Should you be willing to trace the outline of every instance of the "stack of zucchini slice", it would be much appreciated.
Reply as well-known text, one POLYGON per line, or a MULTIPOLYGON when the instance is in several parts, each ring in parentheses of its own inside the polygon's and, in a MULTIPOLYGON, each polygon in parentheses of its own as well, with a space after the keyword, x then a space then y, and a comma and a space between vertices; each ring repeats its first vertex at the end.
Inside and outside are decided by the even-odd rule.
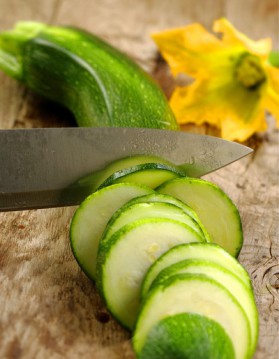
POLYGON ((92 186, 93 193, 83 201, 74 214, 70 230, 70 240, 73 253, 83 271, 94 281, 108 309, 116 320, 133 333, 132 341, 134 350, 139 359, 185 358, 195 359, 204 358, 247 359, 252 357, 257 344, 258 334, 258 314, 249 275, 237 260, 243 241, 241 221, 237 207, 221 188, 207 181, 188 177, 179 167, 162 159, 149 156, 136 156, 114 162, 103 170, 80 180, 92 186))

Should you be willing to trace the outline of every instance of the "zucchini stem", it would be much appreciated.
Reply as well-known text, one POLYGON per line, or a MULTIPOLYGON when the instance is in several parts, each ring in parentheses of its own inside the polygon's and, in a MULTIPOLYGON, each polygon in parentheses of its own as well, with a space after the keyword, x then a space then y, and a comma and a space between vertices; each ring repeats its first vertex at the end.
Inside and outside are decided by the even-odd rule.
POLYGON ((2 70, 12 77, 18 80, 22 80, 23 72, 23 67, 24 45, 26 42, 36 36, 45 26, 45 25, 37 22, 33 22, 21 22, 17 23, 14 29, 9 31, 2 32, 0 35, 0 69, 2 70))

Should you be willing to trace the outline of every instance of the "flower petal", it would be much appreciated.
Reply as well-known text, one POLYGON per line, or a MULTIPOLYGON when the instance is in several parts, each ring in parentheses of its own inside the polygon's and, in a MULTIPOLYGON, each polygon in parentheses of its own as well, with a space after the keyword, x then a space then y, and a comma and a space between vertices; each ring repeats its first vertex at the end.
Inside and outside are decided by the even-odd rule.
POLYGON ((205 69, 206 65, 206 56, 208 52, 213 52, 222 48, 222 42, 213 35, 208 32, 204 27, 199 24, 193 24, 188 26, 165 31, 151 35, 153 39, 159 48, 163 56, 170 66, 173 75, 177 75, 179 73, 186 73, 194 77, 205 69))
POLYGON ((207 80, 195 81, 192 85, 182 88, 177 88, 174 92, 170 100, 170 104, 173 110, 179 124, 192 122, 197 124, 208 123, 221 129, 222 137, 231 140, 237 140, 244 141, 255 132, 264 130, 266 127, 262 105, 262 101, 264 94, 264 90, 251 92, 236 82, 220 77, 213 80, 207 80))
POLYGON ((265 69, 268 75, 269 80, 269 84, 278 95, 279 93, 279 68, 274 67, 266 64, 265 69))
POLYGON ((229 46, 240 46, 244 48, 248 51, 265 59, 267 59, 272 47, 272 41, 270 38, 264 39, 257 41, 252 40, 242 33, 236 30, 230 22, 227 19, 223 18, 214 22, 213 29, 214 32, 219 32, 223 34, 223 41, 229 46))
POLYGON ((248 122, 241 121, 239 117, 232 113, 231 116, 227 116, 222 122, 221 127, 221 135, 222 137, 232 141, 237 140, 243 142, 257 132, 261 132, 266 130, 267 126, 265 119, 265 115, 263 109, 258 109, 250 119, 250 121, 248 122))
POLYGON ((279 127, 279 69, 271 66, 267 66, 266 71, 268 75, 269 82, 269 86, 267 88, 266 97, 265 95, 264 101, 264 105, 267 110, 275 117, 277 127, 279 127))

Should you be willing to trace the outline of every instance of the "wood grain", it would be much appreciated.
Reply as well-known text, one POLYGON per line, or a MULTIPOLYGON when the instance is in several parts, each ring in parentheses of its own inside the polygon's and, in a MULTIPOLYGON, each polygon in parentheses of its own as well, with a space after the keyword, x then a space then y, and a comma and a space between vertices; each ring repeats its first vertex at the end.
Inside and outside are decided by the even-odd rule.
MULTIPOLYGON (((58 208, 53 209, 0 213, 0 281, 1 285, 0 306, 0 357, 4 359, 62 358, 133 359, 134 355, 131 346, 129 333, 122 329, 110 316, 96 292, 95 287, 80 270, 71 253, 68 236, 70 221, 76 208, 58 208)), ((99 35, 127 53, 156 78, 168 96, 175 84, 166 65, 158 56, 157 49, 150 39, 151 32, 199 21, 209 28, 215 19, 225 15, 250 37, 271 36, 278 48, 278 30, 279 0, 256 1, 200 0, 144 0, 140 1, 122 0, 50 0, 46 1, 40 0, 0 0, 0 30, 9 29, 16 21, 29 19, 58 24, 71 24, 83 27, 99 35)), ((238 206, 242 218, 245 240, 240 260, 251 275, 260 316, 260 337, 255 359, 277 359, 279 351, 279 241, 279 171, 279 134, 270 120, 270 130, 266 135, 253 137, 248 143, 255 148, 255 154, 205 177, 218 184, 229 194, 238 206)), ((40 98, 0 72, 0 128, 66 126, 73 125, 73 117, 67 111, 40 98)), ((208 132, 208 128, 192 128, 191 131, 208 132)))
POLYGON ((206 177, 218 184, 232 197, 239 209, 242 219, 244 234, 244 244, 239 259, 250 275, 253 285, 257 304, 260 315, 259 343, 255 358, 259 359, 266 358, 277 359, 279 350, 278 336, 279 332, 279 248, 279 224, 279 190, 278 186, 279 172, 279 146, 279 136, 278 131, 271 131, 260 143, 258 148, 252 157, 242 160, 206 177))

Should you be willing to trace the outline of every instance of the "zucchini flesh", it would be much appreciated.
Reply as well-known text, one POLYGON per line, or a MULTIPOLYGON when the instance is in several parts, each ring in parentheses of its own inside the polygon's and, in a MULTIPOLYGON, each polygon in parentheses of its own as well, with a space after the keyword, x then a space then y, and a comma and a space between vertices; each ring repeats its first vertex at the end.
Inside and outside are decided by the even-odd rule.
POLYGON ((180 261, 188 259, 198 259, 212 262, 227 268, 237 276, 239 280, 243 282, 248 289, 252 291, 252 287, 249 275, 237 260, 218 245, 211 243, 205 243, 201 244, 197 243, 193 243, 189 244, 184 244, 174 247, 164 254, 157 260, 155 261, 149 269, 144 279, 141 292, 144 299, 152 283, 160 272, 165 268, 180 261))
POLYGON ((220 245, 232 255, 237 257, 241 249, 243 242, 243 234, 240 216, 238 210, 232 201, 224 192, 221 188, 214 184, 204 180, 185 177, 181 179, 175 179, 163 184, 157 190, 161 193, 172 195, 189 205, 198 215, 209 234, 213 242, 220 245))
POLYGON ((250 324, 251 334, 251 351, 254 352, 257 343, 258 335, 258 314, 252 289, 247 287, 244 283, 227 268, 205 260, 199 260, 189 259, 178 262, 168 267, 161 271, 153 282, 150 290, 156 286, 164 282, 168 278, 173 275, 186 273, 193 274, 204 274, 213 279, 221 285, 225 285, 227 289, 243 309, 246 314, 250 324))
POLYGON ((188 226, 181 222, 176 221, 164 218, 150 218, 136 221, 126 225, 116 232, 107 240, 100 242, 97 263, 97 271, 96 280, 97 286, 104 299, 107 307, 116 319, 125 327, 129 329, 133 328, 137 315, 140 303, 140 293, 141 283, 146 272, 149 267, 159 256, 170 248, 180 243, 199 242, 202 238, 188 226))
POLYGON ((123 169, 115 172, 110 176, 101 184, 99 188, 101 188, 117 183, 126 182, 142 184, 148 186, 153 189, 159 186, 163 183, 177 177, 184 177, 185 173, 181 170, 175 167, 163 164, 157 163, 145 163, 123 169))
POLYGON ((182 313, 166 317, 161 320, 149 331, 143 347, 140 353, 138 353, 138 359, 171 359, 176 358, 199 359, 210 359, 214 358, 231 359, 235 359, 234 349, 231 340, 221 325, 215 321, 200 315, 192 313, 182 313))
POLYGON ((176 121, 165 96, 159 87, 142 69, 126 56, 99 38, 80 29, 60 26, 49 26, 45 24, 33 22, 19 22, 13 30, 0 33, 0 68, 9 75, 21 81, 28 87, 40 94, 65 106, 72 111, 79 126, 96 127, 114 126, 119 127, 145 127, 167 129, 179 129, 176 121))
MULTIPOLYGON (((231 340, 234 348, 236 359, 247 359, 251 357, 251 336, 249 323, 246 315, 242 308, 230 293, 221 285, 212 279, 204 275, 192 274, 181 274, 170 277, 161 285, 156 286, 144 300, 137 322, 133 338, 133 344, 134 348, 137 353, 141 352, 149 332, 159 321, 169 316, 184 313, 194 313, 208 318, 215 321, 221 325, 231 340)), ((196 335, 200 335, 197 331, 196 335)))
POLYGON ((158 202, 144 203, 140 203, 130 204, 129 202, 117 210, 111 218, 107 225, 106 229, 103 235, 103 240, 108 238, 123 226, 139 219, 150 218, 167 218, 175 220, 184 223, 190 227, 201 237, 201 241, 205 241, 203 233, 197 223, 187 214, 183 210, 176 206, 169 203, 158 202))
POLYGON ((90 279, 95 280, 96 264, 97 254, 99 243, 107 222, 115 211, 129 200, 140 195, 151 193, 153 190, 147 187, 134 184, 127 184, 118 184, 105 188, 94 193, 85 199, 76 211, 72 219, 70 227, 70 242, 73 253, 80 266, 90 279))
POLYGON ((138 203, 146 203, 159 202, 172 204, 180 208, 188 215, 193 219, 200 228, 207 242, 211 242, 210 236, 209 235, 204 227, 195 211, 184 203, 176 198, 172 196, 166 195, 155 192, 151 194, 139 197, 137 197, 128 202, 127 205, 138 203))
POLYGON ((132 156, 120 159, 113 162, 108 165, 103 169, 85 176, 76 182, 76 186, 83 186, 90 187, 92 193, 100 187, 102 183, 116 172, 126 169, 130 167, 134 167, 138 165, 149 163, 157 163, 165 165, 170 167, 174 167, 181 172, 181 168, 177 167, 172 163, 160 157, 156 156, 136 155, 137 156, 132 156))

